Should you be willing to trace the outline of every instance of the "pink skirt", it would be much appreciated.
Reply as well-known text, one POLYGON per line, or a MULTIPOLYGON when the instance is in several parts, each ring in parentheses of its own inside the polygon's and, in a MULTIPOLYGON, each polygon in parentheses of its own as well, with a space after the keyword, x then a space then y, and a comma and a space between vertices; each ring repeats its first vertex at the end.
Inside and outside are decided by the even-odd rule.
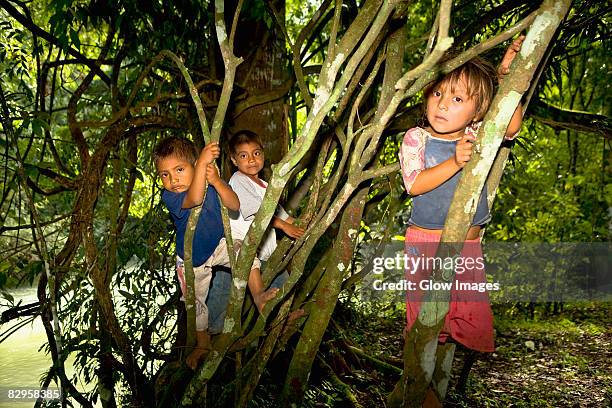
MULTIPOLYGON (((439 339, 441 343, 447 342, 449 336, 457 342, 471 349, 483 352, 494 352, 494 342, 493 317, 487 292, 481 290, 486 280, 483 259, 482 249, 479 238, 472 240, 466 240, 461 255, 461 260, 455 264, 455 281, 452 286, 449 308, 439 339)), ((405 239, 405 252, 407 256, 406 278, 408 282, 414 282, 407 294, 406 306, 407 312, 407 332, 417 319, 423 293, 431 287, 430 278, 440 237, 440 235, 419 230, 409 227, 406 232, 405 239)))

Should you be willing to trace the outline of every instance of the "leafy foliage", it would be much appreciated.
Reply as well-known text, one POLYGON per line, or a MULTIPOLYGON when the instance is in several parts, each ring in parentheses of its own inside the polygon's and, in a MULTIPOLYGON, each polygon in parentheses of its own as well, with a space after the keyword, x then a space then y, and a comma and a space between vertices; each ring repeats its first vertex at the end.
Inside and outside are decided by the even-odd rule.
MULTIPOLYGON (((111 362, 121 368, 110 383, 118 400, 130 401, 136 387, 122 364, 116 338, 111 339, 92 280, 92 267, 103 271, 110 293, 110 301, 121 331, 134 351, 134 359, 147 385, 164 380, 169 361, 180 358, 181 332, 179 292, 174 275, 172 224, 159 202, 160 187, 150 158, 157 140, 169 134, 187 135, 202 145, 196 116, 184 82, 171 64, 160 63, 141 79, 142 70, 161 49, 176 50, 192 73, 210 119, 218 102, 223 75, 215 37, 212 2, 181 1, 51 0, 18 4, 17 11, 27 20, 25 25, 6 9, 0 10, 0 75, 18 145, 10 145, 8 136, 0 140, 4 160, 2 167, 0 288, 7 308, 15 306, 7 289, 41 281, 42 293, 49 293, 44 272, 22 186, 16 181, 17 151, 21 156, 50 254, 57 262, 55 273, 62 277, 57 288, 64 343, 62 359, 75 358, 77 373, 92 383, 99 380, 98 354, 108 346, 111 362), (96 259, 88 259, 82 231, 71 236, 72 227, 90 222, 96 259), (88 203, 82 196, 95 182, 95 199, 88 203), (122 119, 116 119, 132 93, 134 98, 122 119), (97 164, 101 164, 98 181, 88 172, 97 164), (82 157, 104 151, 91 162, 82 157), (32 34, 38 28, 50 37, 32 34), (82 141, 75 127, 82 129, 82 141)), ((610 145, 603 125, 588 133, 535 117, 527 119, 499 192, 486 239, 505 241, 608 241, 610 228, 610 145)), ((552 49, 548 67, 542 74, 534 98, 573 114, 580 111, 609 118, 609 7, 599 2, 583 1, 576 4, 552 49)), ((366 132, 384 87, 382 70, 374 76, 371 88, 363 87, 385 42, 364 68, 353 95, 347 92, 346 111, 336 102, 287 193, 296 195, 302 185, 320 176, 321 185, 337 180, 331 191, 323 190, 317 204, 335 198, 351 177, 339 160, 356 147, 345 148, 334 129, 345 125, 357 94, 364 88, 363 103, 356 108, 356 134, 366 132), (320 157, 323 164, 320 174, 314 170, 320 157), (328 140, 335 142, 329 150, 323 150, 328 140)), ((410 206, 398 172, 368 179, 367 206, 362 220, 358 223, 353 254, 343 279, 349 279, 367 265, 374 253, 365 249, 403 234, 410 206)), ((538 6, 526 1, 460 1, 453 15, 454 53, 466 49, 510 27, 538 6)), ((437 12, 436 2, 411 2, 403 19, 391 19, 384 35, 408 21, 404 68, 415 67, 424 57, 428 36, 437 12)), ((325 11, 304 42, 299 59, 307 71, 303 79, 313 95, 320 86, 321 65, 326 61, 334 14, 333 7, 325 11)), ((388 130, 373 145, 376 153, 366 166, 370 170, 395 164, 403 127, 412 126, 420 105, 419 93, 403 100, 388 130)), ((304 261, 307 273, 297 286, 296 295, 312 311, 313 295, 319 287, 307 279, 337 242, 338 225, 336 221, 320 237, 304 261)), ((292 43, 324 2, 285 1, 285 28, 292 43)), ((303 130, 310 109, 295 82, 285 97, 290 123, 287 140, 293 146, 303 130)), ((279 29, 267 1, 248 0, 237 30, 244 24, 261 24, 270 31, 279 29)), ((326 378, 306 393, 307 404, 329 404, 344 397, 326 378)), ((337 29, 339 38, 346 34, 365 2, 344 1, 337 29)), ((400 305, 383 303, 364 306, 387 317, 403 313, 400 305)), ((237 84, 230 109, 252 97, 244 84, 237 84)), ((345 305, 354 304, 354 287, 350 284, 340 296, 345 305)), ((306 193, 295 207, 304 216, 311 196, 306 193)), ((501 55, 502 45, 487 52, 492 60, 501 55)), ((294 349, 297 335, 284 343, 294 349)), ((100 398, 96 390, 87 399, 100 398)), ((265 389, 253 399, 260 402, 265 389)), ((287 117, 278 118, 278 129, 287 117)), ((2 135, 9 135, 3 121, 2 135)))

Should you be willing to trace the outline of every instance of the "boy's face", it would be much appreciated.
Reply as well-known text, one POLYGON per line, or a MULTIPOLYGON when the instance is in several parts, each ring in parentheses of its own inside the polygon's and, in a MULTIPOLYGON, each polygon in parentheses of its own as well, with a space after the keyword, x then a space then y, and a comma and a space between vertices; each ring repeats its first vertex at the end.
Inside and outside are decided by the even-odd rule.
POLYGON ((470 97, 466 85, 465 79, 461 78, 457 83, 453 90, 448 82, 442 82, 433 89, 427 98, 427 118, 430 125, 435 133, 449 137, 462 137, 466 127, 476 119, 476 108, 474 98, 470 97))
POLYGON ((264 166, 264 153, 262 148, 258 143, 250 142, 243 143, 236 146, 236 154, 230 158, 234 165, 243 173, 249 176, 257 176, 264 166))
POLYGON ((174 156, 168 156, 168 157, 160 159, 157 164, 157 170, 163 185, 166 190, 178 193, 183 192, 188 190, 193 179, 194 175, 194 166, 189 162, 184 159, 174 156))

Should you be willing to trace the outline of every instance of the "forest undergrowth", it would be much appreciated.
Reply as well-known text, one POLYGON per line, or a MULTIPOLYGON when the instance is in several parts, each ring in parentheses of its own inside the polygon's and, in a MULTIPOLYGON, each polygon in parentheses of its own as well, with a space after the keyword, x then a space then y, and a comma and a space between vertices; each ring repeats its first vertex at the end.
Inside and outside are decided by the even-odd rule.
MULTIPOLYGON (((453 408, 496 407, 612 407, 612 303, 566 303, 561 310, 553 311, 552 305, 537 304, 533 311, 500 305, 495 306, 496 351, 491 354, 478 354, 462 391, 460 383, 461 370, 470 353, 467 349, 458 346, 448 398, 444 406, 453 408)), ((402 334, 405 322, 403 305, 390 305, 380 308, 347 307, 345 303, 336 309, 333 334, 328 337, 321 349, 324 357, 311 377, 311 382, 304 407, 383 407, 387 394, 399 377, 403 341, 402 334), (333 369, 336 378, 330 377, 329 367, 333 369)))

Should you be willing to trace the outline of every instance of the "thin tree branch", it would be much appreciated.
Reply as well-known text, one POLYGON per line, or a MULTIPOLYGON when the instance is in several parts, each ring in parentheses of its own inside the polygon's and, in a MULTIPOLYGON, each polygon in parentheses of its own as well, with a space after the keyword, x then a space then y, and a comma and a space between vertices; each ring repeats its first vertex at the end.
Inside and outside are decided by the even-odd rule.
MULTIPOLYGON (((36 226, 33 224, 23 224, 25 225, 13 226, 8 226, 2 225, 0 228, 0 234, 4 232, 5 231, 12 231, 22 229, 30 229, 36 226)), ((72 214, 66 214, 49 221, 43 222, 42 221, 39 225, 43 227, 46 226, 51 225, 67 218, 72 214)))
POLYGON ((609 118, 603 115, 594 114, 586 112, 579 111, 560 108, 541 100, 538 98, 533 100, 527 113, 531 117, 557 130, 564 129, 570 129, 583 132, 598 133, 608 139, 612 139, 612 124, 609 118))
POLYGON ((501 33, 485 41, 478 44, 462 53, 458 56, 442 64, 441 69, 441 73, 447 73, 462 65, 467 61, 496 46, 509 39, 529 27, 540 11, 536 10, 513 26, 501 33))
POLYGON ((503 2, 498 6, 493 8, 483 15, 476 19, 462 32, 457 36, 455 45, 460 46, 471 39, 484 28, 492 22, 499 19, 506 13, 512 10, 520 8, 527 5, 533 10, 537 9, 537 2, 531 2, 523 0, 508 0, 503 2))

